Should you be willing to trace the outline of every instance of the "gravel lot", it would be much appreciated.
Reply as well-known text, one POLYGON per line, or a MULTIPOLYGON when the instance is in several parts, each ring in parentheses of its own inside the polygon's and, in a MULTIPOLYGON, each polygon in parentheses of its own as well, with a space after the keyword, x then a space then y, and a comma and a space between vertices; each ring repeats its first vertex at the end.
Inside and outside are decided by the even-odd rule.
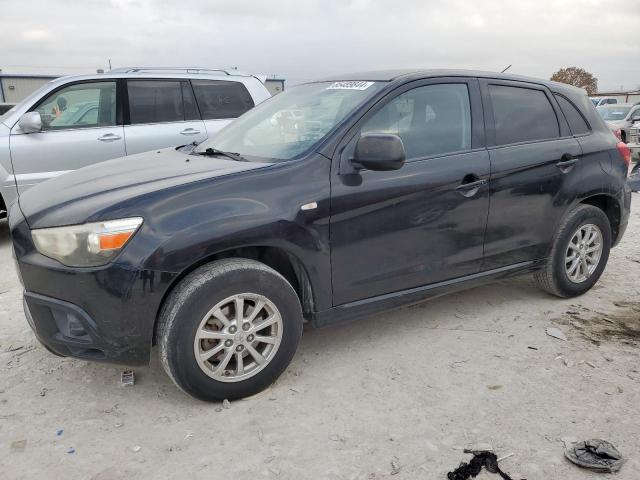
MULTIPOLYGON (((277 479, 442 479, 465 458, 463 447, 490 443, 500 456, 515 453, 500 465, 516 479, 573 479, 610 478, 578 469, 563 458, 564 442, 595 437, 611 440, 629 460, 615 479, 637 479, 640 468, 640 257, 640 195, 634 194, 634 213, 623 243, 613 251, 602 281, 589 294, 574 300, 557 300, 537 290, 528 276, 448 296, 417 306, 338 327, 306 331, 294 362, 275 386, 254 397, 232 403, 229 409, 193 400, 174 387, 154 357, 150 367, 137 369, 135 387, 121 387, 119 367, 53 357, 38 344, 23 317, 20 288, 10 257, 10 242, 5 221, 0 226, 0 477, 4 479, 56 478, 105 480, 139 478, 277 479), (562 329, 569 341, 557 340, 544 333, 550 325, 562 329)), ((479 479, 499 478, 485 473, 479 479)))

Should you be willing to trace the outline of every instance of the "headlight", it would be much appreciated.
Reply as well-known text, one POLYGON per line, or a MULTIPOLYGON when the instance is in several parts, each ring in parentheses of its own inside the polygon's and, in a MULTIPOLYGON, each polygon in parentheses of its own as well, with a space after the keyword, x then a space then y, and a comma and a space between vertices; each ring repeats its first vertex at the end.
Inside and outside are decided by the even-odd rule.
POLYGON ((143 219, 139 217, 61 227, 37 229, 30 231, 36 248, 41 254, 55 259, 67 266, 82 267, 98 266, 106 264, 117 255, 142 224, 143 219))

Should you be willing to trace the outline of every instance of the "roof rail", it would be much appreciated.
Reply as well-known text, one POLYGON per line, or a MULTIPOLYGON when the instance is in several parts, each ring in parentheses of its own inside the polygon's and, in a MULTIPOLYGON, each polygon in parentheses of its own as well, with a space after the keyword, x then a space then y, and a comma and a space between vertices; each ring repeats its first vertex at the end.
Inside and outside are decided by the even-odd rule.
POLYGON ((161 72, 176 73, 198 74, 201 73, 212 73, 214 72, 229 75, 246 75, 241 72, 232 69, 216 68, 188 67, 122 67, 109 70, 112 73, 157 73, 161 72))

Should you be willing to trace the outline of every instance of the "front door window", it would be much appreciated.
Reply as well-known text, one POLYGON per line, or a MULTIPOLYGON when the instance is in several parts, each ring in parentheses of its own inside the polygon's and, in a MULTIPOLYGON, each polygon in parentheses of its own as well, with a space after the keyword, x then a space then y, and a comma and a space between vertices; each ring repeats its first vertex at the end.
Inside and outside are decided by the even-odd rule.
POLYGON ((50 95, 35 108, 42 118, 42 130, 55 130, 116 126, 116 81, 111 82, 96 82, 75 84, 56 91, 50 95))

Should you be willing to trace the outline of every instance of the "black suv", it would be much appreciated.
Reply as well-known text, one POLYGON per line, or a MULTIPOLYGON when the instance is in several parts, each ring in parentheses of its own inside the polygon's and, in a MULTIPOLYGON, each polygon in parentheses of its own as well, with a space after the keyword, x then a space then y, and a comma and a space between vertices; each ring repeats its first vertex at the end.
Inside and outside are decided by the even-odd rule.
POLYGON ((200 400, 244 397, 265 388, 283 372, 295 353, 305 321, 321 327, 511 275, 533 272, 541 288, 562 298, 587 292, 602 275, 610 250, 622 237, 629 218, 630 192, 626 182, 630 152, 607 128, 583 90, 535 79, 466 71, 397 71, 358 74, 300 85, 264 102, 203 143, 150 152, 98 164, 55 178, 24 193, 9 214, 17 266, 25 287, 24 312, 42 344, 58 355, 133 365, 148 362, 152 345, 157 344, 164 368, 179 387, 200 400))

